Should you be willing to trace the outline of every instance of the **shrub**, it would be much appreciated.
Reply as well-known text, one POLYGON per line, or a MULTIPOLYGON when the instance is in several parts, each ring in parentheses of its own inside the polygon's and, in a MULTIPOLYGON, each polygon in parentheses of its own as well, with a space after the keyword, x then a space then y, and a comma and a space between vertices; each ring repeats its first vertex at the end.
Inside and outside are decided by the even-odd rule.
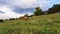
POLYGON ((23 15, 28 17, 28 14, 23 15))
POLYGON ((0 19, 0 22, 3 22, 5 20, 0 19))
POLYGON ((17 20, 15 18, 11 18, 8 20, 17 20))

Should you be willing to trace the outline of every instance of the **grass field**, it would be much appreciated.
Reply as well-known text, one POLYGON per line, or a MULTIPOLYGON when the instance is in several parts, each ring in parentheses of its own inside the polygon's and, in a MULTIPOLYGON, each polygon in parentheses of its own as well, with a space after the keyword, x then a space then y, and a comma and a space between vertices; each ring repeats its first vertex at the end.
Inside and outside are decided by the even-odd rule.
POLYGON ((26 21, 20 20, 9 20, 11 21, 7 20, 3 22, 0 22, 0 34, 60 34, 60 14, 59 13, 57 14, 53 14, 47 15, 35 16, 31 17, 30 19, 26 21))

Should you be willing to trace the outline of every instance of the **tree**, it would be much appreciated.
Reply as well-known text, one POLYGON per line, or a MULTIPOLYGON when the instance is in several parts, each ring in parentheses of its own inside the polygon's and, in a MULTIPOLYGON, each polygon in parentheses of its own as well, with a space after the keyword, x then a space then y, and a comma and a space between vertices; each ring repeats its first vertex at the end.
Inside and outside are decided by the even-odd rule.
POLYGON ((39 7, 36 7, 34 13, 35 16, 41 15, 42 11, 43 10, 39 7))
POLYGON ((60 11, 60 4, 55 4, 51 7, 53 8, 49 8, 48 13, 55 13, 60 11))

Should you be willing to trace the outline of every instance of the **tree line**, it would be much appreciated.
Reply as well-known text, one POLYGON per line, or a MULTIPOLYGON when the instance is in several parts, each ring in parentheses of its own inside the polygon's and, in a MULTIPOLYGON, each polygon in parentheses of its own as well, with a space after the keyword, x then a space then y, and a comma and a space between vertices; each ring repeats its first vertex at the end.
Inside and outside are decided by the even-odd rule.
POLYGON ((45 15, 55 13, 60 12, 60 4, 54 4, 53 6, 46 11, 41 11, 43 10, 39 7, 36 7, 34 13, 35 16, 41 15, 45 15))

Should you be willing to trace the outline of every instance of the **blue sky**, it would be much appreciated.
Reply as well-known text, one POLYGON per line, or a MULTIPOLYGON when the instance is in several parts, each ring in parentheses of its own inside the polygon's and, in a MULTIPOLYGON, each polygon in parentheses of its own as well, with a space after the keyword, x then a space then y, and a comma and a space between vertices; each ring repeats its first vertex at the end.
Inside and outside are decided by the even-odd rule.
POLYGON ((49 10, 47 9, 51 7, 55 4, 60 4, 60 0, 0 0, 0 16, 1 14, 0 19, 2 19, 13 18, 17 18, 24 15, 25 14, 29 14, 29 15, 33 14, 33 13, 35 9, 34 8, 39 6, 43 11, 45 10, 49 10))

